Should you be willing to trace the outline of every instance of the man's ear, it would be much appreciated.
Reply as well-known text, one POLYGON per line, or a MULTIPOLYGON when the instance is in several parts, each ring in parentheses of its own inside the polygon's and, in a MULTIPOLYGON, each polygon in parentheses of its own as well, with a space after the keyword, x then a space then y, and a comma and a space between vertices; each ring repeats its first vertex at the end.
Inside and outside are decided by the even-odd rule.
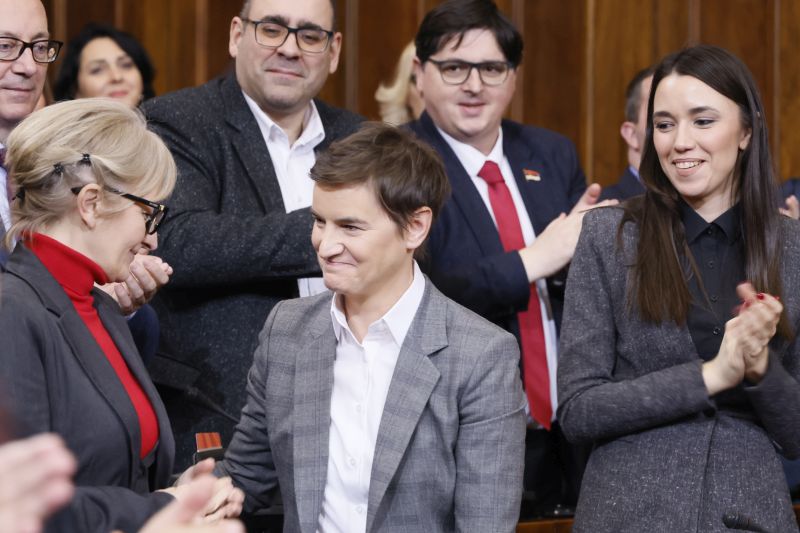
POLYGON ((640 151, 642 147, 639 144, 636 134, 636 125, 632 122, 626 121, 621 124, 620 129, 620 133, 622 137, 627 144, 630 148, 636 151, 640 151))
POLYGON ((100 202, 101 200, 99 186, 95 184, 90 184, 83 187, 77 197, 76 201, 79 215, 83 223, 90 229, 94 229, 100 216, 100 202))
POLYGON ((232 58, 236 58, 238 54, 238 47, 245 30, 245 24, 238 16, 234 16, 231 22, 229 34, 229 53, 232 58))
POLYGON ((418 57, 415 56, 413 59, 412 70, 415 80, 415 85, 421 96, 423 92, 423 85, 422 81, 423 71, 423 67, 418 57))
POLYGON ((430 230, 433 216, 432 211, 429 207, 425 206, 414 211, 406 225, 404 232, 405 239, 407 248, 412 251, 416 250, 425 242, 430 230))
POLYGON ((329 74, 334 74, 338 67, 343 39, 341 32, 335 32, 331 39, 329 46, 330 61, 329 74))

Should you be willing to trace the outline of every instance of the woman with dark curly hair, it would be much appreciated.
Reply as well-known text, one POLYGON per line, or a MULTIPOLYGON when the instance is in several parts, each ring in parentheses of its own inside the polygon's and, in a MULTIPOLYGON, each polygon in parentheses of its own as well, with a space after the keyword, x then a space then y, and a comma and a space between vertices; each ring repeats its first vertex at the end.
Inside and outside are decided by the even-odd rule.
POLYGON ((54 96, 56 101, 90 97, 107 97, 119 100, 132 107, 138 106, 141 102, 154 96, 153 83, 155 72, 147 52, 137 40, 129 34, 104 24, 89 23, 67 44, 66 51, 62 56, 62 64, 54 86, 54 96))

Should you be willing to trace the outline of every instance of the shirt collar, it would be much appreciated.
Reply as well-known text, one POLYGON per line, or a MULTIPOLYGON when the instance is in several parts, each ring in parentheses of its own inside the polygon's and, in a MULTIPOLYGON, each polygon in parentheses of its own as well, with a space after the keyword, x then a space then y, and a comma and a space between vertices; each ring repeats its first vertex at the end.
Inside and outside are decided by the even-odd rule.
MULTIPOLYGON (((425 279, 416 261, 413 262, 413 280, 409 287, 392 307, 382 317, 371 324, 369 328, 370 330, 377 324, 384 323, 398 346, 402 345, 424 295, 425 279)), ((346 331, 352 334, 345 315, 340 306, 340 299, 338 294, 333 294, 331 306, 331 314, 334 332, 337 342, 341 342, 341 336, 346 331)))
POLYGON ((503 162, 504 158, 503 149, 503 132, 501 126, 498 130, 499 134, 496 142, 488 156, 472 146, 457 140, 436 126, 436 128, 454 152, 459 161, 467 172, 469 176, 476 177, 487 160, 493 161, 500 166, 503 162))
POLYGON ((729 243, 735 242, 739 237, 741 233, 740 218, 741 207, 738 203, 733 206, 711 222, 705 221, 682 197, 679 201, 681 218, 684 226, 686 239, 689 244, 695 241, 703 232, 711 226, 716 226, 722 231, 729 243))
MULTIPOLYGON (((303 147, 308 145, 312 148, 316 147, 323 140, 325 136, 324 128, 316 106, 313 100, 311 100, 304 116, 303 123, 303 129, 301 134, 291 147, 303 147)), ((242 92, 244 98, 255 117, 265 139, 274 140, 277 138, 287 139, 288 143, 288 137, 281 127, 271 119, 271 117, 260 108, 256 102, 243 91, 242 92)))

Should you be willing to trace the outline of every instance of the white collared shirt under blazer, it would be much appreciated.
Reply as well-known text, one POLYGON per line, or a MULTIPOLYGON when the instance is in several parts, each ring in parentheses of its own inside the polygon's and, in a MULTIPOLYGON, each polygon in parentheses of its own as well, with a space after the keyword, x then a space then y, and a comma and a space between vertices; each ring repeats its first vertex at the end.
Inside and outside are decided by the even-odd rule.
POLYGON ((363 533, 366 527, 369 487, 376 441, 386 398, 403 341, 420 304, 424 291, 424 277, 415 261, 413 282, 390 310, 381 318, 370 325, 363 340, 360 344, 353 334, 341 307, 340 295, 334 295, 331 307, 331 315, 337 343, 332 396, 328 468, 318 533, 363 533))

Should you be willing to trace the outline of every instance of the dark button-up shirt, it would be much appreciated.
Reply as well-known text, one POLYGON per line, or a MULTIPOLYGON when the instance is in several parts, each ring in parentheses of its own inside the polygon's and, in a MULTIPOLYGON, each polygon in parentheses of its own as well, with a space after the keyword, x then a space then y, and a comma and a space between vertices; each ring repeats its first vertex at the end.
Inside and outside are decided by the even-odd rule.
MULTIPOLYGON (((687 325, 698 354, 705 362, 713 359, 718 353, 725 330, 725 323, 735 316, 735 309, 742 303, 736 293, 736 287, 745 280, 744 267, 744 252, 740 218, 740 206, 736 205, 711 222, 706 221, 686 203, 681 202, 681 215, 687 241, 702 283, 702 289, 696 275, 691 273, 687 283, 693 300, 687 319, 687 325)), ((741 385, 717 395, 716 400, 719 407, 749 410, 746 406, 748 402, 741 385)))

